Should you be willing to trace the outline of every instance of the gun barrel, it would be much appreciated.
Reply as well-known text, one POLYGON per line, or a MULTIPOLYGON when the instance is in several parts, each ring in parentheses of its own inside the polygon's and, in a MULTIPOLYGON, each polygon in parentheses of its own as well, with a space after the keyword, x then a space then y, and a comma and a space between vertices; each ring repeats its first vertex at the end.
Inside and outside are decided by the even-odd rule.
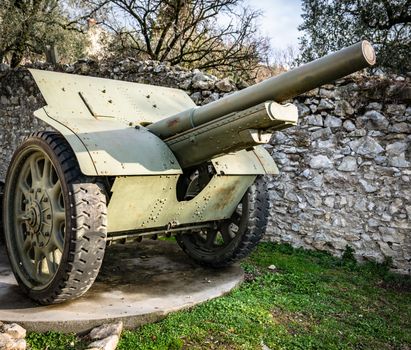
POLYGON ((184 111, 147 126, 149 130, 161 138, 165 139, 234 112, 243 110, 270 100, 278 102, 282 102, 320 86, 375 64, 376 56, 372 45, 367 41, 362 41, 321 58, 242 90, 206 105, 184 111))

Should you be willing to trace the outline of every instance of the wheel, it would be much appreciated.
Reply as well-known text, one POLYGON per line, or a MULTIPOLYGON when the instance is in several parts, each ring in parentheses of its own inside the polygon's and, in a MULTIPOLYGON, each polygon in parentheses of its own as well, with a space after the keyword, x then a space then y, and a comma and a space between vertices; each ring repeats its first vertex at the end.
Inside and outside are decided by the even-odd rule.
POLYGON ((268 220, 269 214, 269 201, 267 187, 263 177, 258 177, 255 182, 248 190, 237 207, 233 214, 229 219, 216 222, 213 228, 177 235, 176 240, 185 253, 201 265, 211 267, 224 267, 248 256, 264 235, 268 220))
POLYGON ((42 304, 55 304, 79 297, 87 291, 96 278, 103 259, 106 243, 106 198, 100 186, 94 183, 92 178, 82 175, 75 156, 68 143, 60 134, 49 132, 40 132, 32 135, 20 146, 14 154, 8 171, 4 193, 4 210, 3 215, 5 240, 11 267, 20 286, 29 297, 42 304))

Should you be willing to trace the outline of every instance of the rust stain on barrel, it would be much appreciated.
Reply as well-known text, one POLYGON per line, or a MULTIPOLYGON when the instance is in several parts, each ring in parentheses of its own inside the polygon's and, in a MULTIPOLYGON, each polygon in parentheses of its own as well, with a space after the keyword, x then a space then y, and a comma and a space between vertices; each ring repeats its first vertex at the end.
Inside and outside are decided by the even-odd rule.
POLYGON ((174 127, 176 125, 180 122, 180 119, 178 118, 174 118, 172 119, 167 121, 167 126, 170 128, 174 127))

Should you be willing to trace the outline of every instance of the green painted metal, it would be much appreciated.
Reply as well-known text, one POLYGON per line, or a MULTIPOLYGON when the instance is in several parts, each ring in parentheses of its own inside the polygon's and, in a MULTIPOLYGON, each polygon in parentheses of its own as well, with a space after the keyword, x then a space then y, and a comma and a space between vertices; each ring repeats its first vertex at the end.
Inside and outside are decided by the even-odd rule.
POLYGON ((193 199, 189 201, 178 201, 176 197, 176 186, 179 175, 163 175, 159 176, 147 176, 117 177, 112 189, 112 196, 108 208, 108 229, 109 233, 166 226, 173 227, 184 224, 204 222, 229 218, 237 206, 247 189, 255 180, 255 175, 231 176, 214 176, 206 187, 193 199))
POLYGON ((86 175, 94 175, 106 176, 172 174, 181 174, 181 169, 175 157, 168 147, 158 137, 137 124, 158 120, 160 114, 167 114, 165 106, 169 106, 169 112, 184 109, 194 104, 184 92, 177 90, 118 81, 44 71, 30 70, 48 105, 34 114, 58 130, 65 136, 75 152, 82 171, 86 175), (155 109, 146 99, 157 105, 155 109), (107 106, 107 113, 102 112, 107 106), (136 101, 132 102, 135 97, 136 101))
POLYGON ((277 102, 281 102, 320 86, 372 65, 376 62, 375 53, 370 43, 365 40, 358 43, 289 71, 242 90, 201 107, 195 107, 175 114, 150 125, 148 129, 163 139, 176 135, 221 117, 237 111, 241 111, 261 103, 272 100, 277 102))
POLYGON ((233 153, 230 153, 211 160, 218 175, 257 175, 272 174, 274 175, 279 173, 276 163, 266 149, 262 146, 257 146, 248 151, 244 150, 233 153))
POLYGON ((95 121, 115 119, 121 121, 124 126, 156 122, 166 117, 195 106, 194 102, 190 98, 183 90, 115 80, 38 70, 29 69, 33 76, 48 106, 65 114, 62 118, 70 118, 70 114, 78 113, 92 116, 95 121))
POLYGON ((45 108, 42 108, 34 112, 34 115, 39 119, 43 121, 58 131, 66 138, 69 143, 75 154, 83 174, 93 176, 98 175, 98 173, 93 162, 93 160, 88 151, 86 147, 79 137, 70 129, 63 124, 52 118, 47 114, 45 108))
MULTIPOLYGON (((177 110, 190 107, 194 104, 185 93, 179 90, 105 79, 34 70, 30 70, 48 105, 34 113, 36 117, 50 125, 65 136, 76 155, 82 172, 86 175, 95 176, 113 176, 181 174, 182 170, 175 156, 163 141, 138 124, 158 120, 161 114, 173 113, 177 110), (156 103, 160 100, 164 102, 156 108, 147 103, 147 99, 156 103), (170 103, 171 109, 166 113, 165 106, 170 103), (147 116, 146 118, 133 117, 134 115, 147 116), (142 107, 136 107, 140 102, 142 107)), ((226 157, 215 157, 219 171, 229 175, 265 174, 266 170, 259 159, 264 151, 256 152, 241 151, 226 157)), ((275 163, 272 159, 269 173, 277 171, 275 163)))
POLYGON ((281 105, 275 102, 266 102, 240 112, 232 113, 228 115, 214 120, 165 140, 165 141, 177 158, 181 167, 186 168, 202 163, 217 156, 244 149, 250 149, 256 145, 269 143, 273 131, 280 130, 297 124, 298 116, 298 112, 297 107, 291 104, 281 105))
POLYGON ((253 152, 256 156, 264 169, 266 175, 267 174, 274 175, 279 174, 279 171, 277 166, 273 158, 267 150, 262 146, 258 146, 254 147, 253 152))
MULTIPOLYGON (((278 174, 278 170, 274 160, 263 147, 254 147, 254 149, 249 151, 241 151, 214 158, 212 161, 216 169, 219 174, 234 175, 247 175, 278 174), (266 164, 263 167, 262 163, 266 164)), ((102 175, 103 171, 108 173, 105 175, 116 175, 119 171, 115 169, 111 169, 107 166, 99 173, 95 168, 95 164, 92 157, 84 144, 79 137, 68 128, 58 122, 54 119, 49 117, 44 108, 34 112, 36 117, 42 120, 60 132, 68 141, 76 155, 81 169, 84 174, 93 176, 98 175, 102 175)), ((142 174, 141 169, 132 174, 120 174, 123 175, 147 175, 146 171, 142 174)), ((181 170, 177 167, 175 171, 165 172, 171 174, 180 174, 181 170)), ((151 155, 156 155, 156 149, 148 151, 151 155)), ((174 165, 179 163, 176 159, 174 165)), ((149 171, 149 175, 153 174, 149 171)))

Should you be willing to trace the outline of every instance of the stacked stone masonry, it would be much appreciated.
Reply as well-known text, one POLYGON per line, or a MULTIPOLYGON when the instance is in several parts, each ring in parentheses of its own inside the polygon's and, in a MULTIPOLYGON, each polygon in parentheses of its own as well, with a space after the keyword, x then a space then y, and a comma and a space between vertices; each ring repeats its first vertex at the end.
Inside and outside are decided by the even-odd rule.
MULTIPOLYGON (((294 100, 300 111, 299 126, 275 133, 269 150, 280 168, 280 175, 269 178, 272 212, 272 218, 267 230, 266 240, 278 242, 286 242, 296 247, 324 250, 340 256, 348 246, 354 249, 355 256, 360 260, 370 260, 380 262, 392 259, 393 269, 401 273, 411 274, 411 76, 359 76, 347 78, 313 91, 294 100)), ((235 84, 228 79, 220 79, 197 70, 191 71, 152 61, 135 61, 131 59, 118 62, 97 64, 91 61, 84 61, 71 65, 55 67, 39 63, 35 68, 52 70, 180 88, 188 92, 196 104, 206 104, 247 85, 243 82, 235 84)), ((44 102, 34 82, 26 68, 12 69, 0 64, 0 184, 4 181, 8 165, 14 151, 23 139, 33 131, 46 128, 44 124, 33 117, 32 112, 42 106, 44 102)))

